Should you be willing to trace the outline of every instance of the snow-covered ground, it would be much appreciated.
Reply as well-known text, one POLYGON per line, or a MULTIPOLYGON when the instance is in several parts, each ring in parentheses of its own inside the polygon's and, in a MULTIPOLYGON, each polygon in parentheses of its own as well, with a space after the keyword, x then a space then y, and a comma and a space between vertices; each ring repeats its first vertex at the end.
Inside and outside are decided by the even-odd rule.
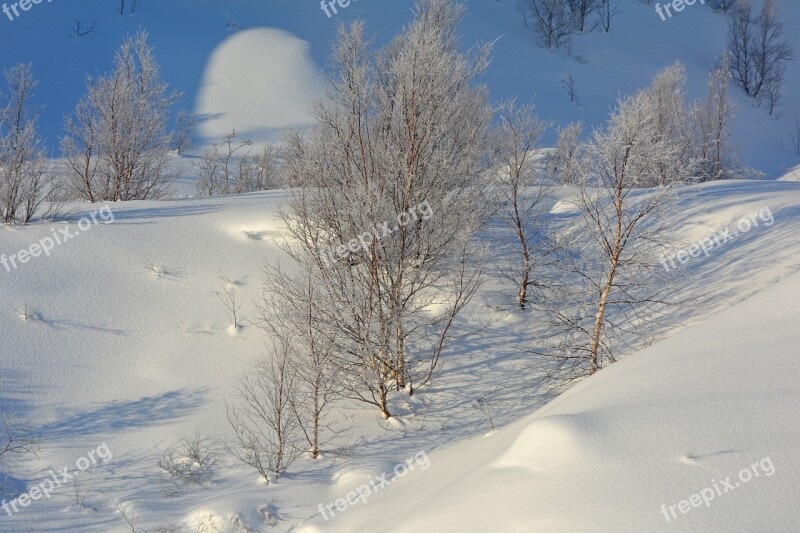
MULTIPOLYGON (((685 264, 684 290, 701 302, 681 319, 693 325, 574 387, 553 402, 525 376, 531 362, 519 349, 527 339, 526 315, 495 309, 497 295, 487 286, 466 312, 462 327, 473 332, 447 358, 441 380, 395 406, 400 415, 387 427, 372 408, 350 406, 338 416, 352 428, 349 439, 356 451, 297 464, 275 485, 265 488, 253 471, 228 458, 209 489, 197 488, 178 498, 164 498, 160 488, 167 480, 155 465, 162 448, 198 427, 218 447, 229 433, 225 404, 235 400, 236 377, 264 352, 263 333, 250 325, 232 336, 224 308, 214 293, 222 287, 221 274, 235 281, 245 319, 253 320, 263 264, 281 257, 273 240, 283 232, 276 213, 285 193, 272 192, 220 198, 112 204, 110 215, 50 252, 2 275, 5 309, 0 311, 6 396, 20 419, 34 420, 43 451, 14 467, 28 487, 76 461, 105 442, 114 458, 91 467, 81 480, 91 490, 82 512, 75 507, 73 486, 58 487, 51 499, 37 501, 12 518, 3 516, 3 531, 124 531, 114 502, 128 502, 148 529, 170 522, 189 524, 200 514, 212 513, 226 531, 235 531, 230 517, 238 516, 255 531, 274 519, 284 531, 319 514, 318 505, 332 503, 365 482, 424 451, 431 463, 327 522, 311 521, 324 529, 365 532, 377 520, 386 528, 441 530, 541 530, 631 530, 667 528, 659 505, 674 503, 768 455, 777 471, 675 521, 680 530, 736 524, 789 524, 796 513, 793 502, 800 457, 793 448, 797 430, 796 311, 800 237, 800 185, 782 182, 727 182, 699 187, 684 199, 681 233, 690 243, 768 207, 775 221, 685 264), (490 424, 480 398, 485 398, 498 431, 489 436, 490 424)), ((19 250, 52 234, 47 224, 0 232, 3 250, 19 250)), ((72 232, 88 209, 73 213, 72 232)))
MULTIPOLYGON (((337 407, 336 422, 349 427, 346 439, 319 460, 301 459, 268 488, 251 469, 225 454, 211 484, 168 499, 161 488, 169 481, 156 464, 164 447, 197 429, 216 450, 232 437, 225 410, 236 398, 236 378, 265 352, 265 334, 253 325, 264 265, 283 258, 276 242, 285 233, 278 212, 288 196, 281 190, 233 196, 108 204, 71 204, 69 221, 0 229, 0 253, 7 257, 66 230, 76 236, 14 268, 0 267, 0 367, 3 411, 10 409, 39 435, 39 454, 22 456, 3 469, 13 473, 5 499, 17 498, 56 472, 88 465, 75 482, 56 483, 53 493, 11 513, 0 510, 0 532, 130 532, 118 508, 139 519, 137 531, 201 530, 205 522, 220 531, 792 531, 798 529, 800 375, 796 302, 800 296, 800 161, 785 148, 795 115, 800 115, 800 62, 789 66, 783 119, 776 121, 736 92, 741 110, 736 131, 743 159, 776 180, 712 183, 683 189, 676 229, 682 242, 694 243, 755 214, 769 212, 772 220, 679 267, 680 298, 693 301, 670 316, 657 342, 558 395, 538 388, 526 348, 533 334, 530 315, 502 309, 491 279, 466 310, 457 327, 464 335, 447 354, 441 378, 412 397, 394 398, 395 418, 385 423, 374 408, 352 403, 337 407), (216 293, 226 286, 229 280, 242 304, 245 326, 235 332, 216 293), (359 489, 366 500, 338 508, 359 489)), ((325 96, 318 69, 327 61, 338 23, 365 17, 378 43, 386 42, 409 19, 410 1, 358 0, 329 20, 313 0, 144 0, 137 14, 120 17, 107 0, 41 2, 12 22, 0 15, 0 65, 31 61, 40 81, 41 125, 48 142, 55 147, 63 119, 83 93, 85 76, 105 72, 122 37, 142 27, 150 33, 166 81, 184 92, 181 106, 201 115, 197 147, 232 130, 259 142, 274 142, 289 127, 305 127, 312 102, 325 96), (68 28, 77 19, 97 22, 96 32, 76 39, 68 28)), ((471 0, 462 29, 469 42, 499 38, 490 70, 483 77, 494 99, 510 96, 534 100, 542 117, 562 125, 578 119, 599 126, 618 96, 646 85, 655 72, 679 58, 687 65, 691 97, 704 98, 707 71, 723 48, 725 19, 698 5, 665 22, 640 1, 624 0, 613 33, 576 37, 572 57, 537 48, 510 0, 471 0), (581 106, 571 105, 560 81, 570 75, 576 80, 581 106)), ((178 197, 193 194, 192 154, 175 162, 187 168, 178 185, 178 197)), ((800 20, 800 3, 783 2, 786 26, 795 31, 800 20)), ((560 206, 551 217, 570 217, 560 206)), ((790 32, 797 51, 800 33, 790 32)))

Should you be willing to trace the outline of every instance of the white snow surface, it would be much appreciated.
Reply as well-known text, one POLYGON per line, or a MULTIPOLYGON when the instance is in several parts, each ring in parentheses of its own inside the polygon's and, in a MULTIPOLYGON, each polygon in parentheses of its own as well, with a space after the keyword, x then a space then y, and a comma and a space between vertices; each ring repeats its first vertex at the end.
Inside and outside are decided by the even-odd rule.
MULTIPOLYGON (((51 499, 37 501, 12 518, 0 516, 3 531, 126 531, 114 502, 126 502, 148 532, 172 522, 187 528, 209 512, 221 531, 245 531, 235 524, 286 531, 298 526, 339 531, 407 530, 446 531, 632 531, 677 529, 683 531, 751 530, 780 531, 797 522, 798 423, 797 313, 800 224, 800 185, 778 181, 714 183, 688 189, 682 201, 680 229, 689 242, 769 206, 775 221, 686 264, 682 290, 699 300, 664 333, 667 339, 610 367, 554 399, 533 387, 526 375, 531 363, 523 351, 532 316, 496 309, 497 297, 490 282, 464 314, 460 327, 474 332, 448 352, 443 373, 433 386, 394 399, 392 424, 382 424, 374 409, 350 404, 335 416, 349 427, 348 444, 356 446, 342 456, 330 453, 318 462, 299 460, 276 484, 265 487, 254 472, 227 457, 209 488, 195 488, 177 498, 164 498, 160 488, 168 479, 154 466, 161 450, 196 427, 217 448, 230 436, 225 403, 235 402, 235 380, 263 351, 266 338, 252 325, 231 336, 224 309, 213 293, 221 288, 220 273, 235 281, 245 319, 253 319, 263 263, 281 260, 275 241, 283 233, 277 211, 286 193, 270 192, 228 197, 115 204, 113 223, 94 225, 72 240, 2 276, 5 307, 0 312, 5 402, 40 435, 42 452, 13 464, 16 495, 106 442, 114 457, 81 475, 91 491, 82 511, 71 502, 73 487, 59 487, 51 499), (767 456, 774 462, 775 475, 761 477, 668 524, 660 512, 661 504, 671 505, 767 456), (325 522, 318 510, 423 451, 431 468, 418 470, 325 522), (475 400, 488 394, 496 432, 491 432, 485 411, 475 400)), ((50 225, 0 230, 0 248, 13 253, 51 234, 50 225)), ((71 228, 89 209, 82 205, 72 216, 71 228)))
MULTIPOLYGON (((697 300, 670 317, 658 341, 555 397, 533 387, 530 356, 524 353, 535 316, 500 309, 491 278, 457 325, 467 335, 447 352, 442 376, 429 387, 393 400, 394 419, 385 424, 371 407, 345 404, 334 416, 350 429, 341 455, 327 449, 321 461, 300 460, 276 483, 266 487, 253 471, 227 456, 210 485, 167 499, 160 488, 168 479, 154 466, 163 448, 196 428, 219 450, 231 436, 225 405, 236 401, 236 378, 264 353, 266 338, 249 323, 234 335, 218 297, 223 275, 233 281, 246 320, 253 320, 263 266, 283 259, 275 241, 284 234, 278 211, 287 198, 284 192, 112 204, 113 223, 100 223, 9 273, 0 265, 0 374, 4 380, 0 403, 39 435, 41 451, 3 467, 14 475, 4 497, 11 499, 105 443, 114 457, 80 474, 81 490, 90 490, 82 510, 74 504, 74 486, 63 486, 10 517, 0 510, 0 532, 129 532, 116 507, 119 502, 139 518, 139 531, 174 525, 177 531, 197 531, 206 518, 220 532, 269 531, 792 531, 800 527, 797 507, 800 455, 797 301, 800 294, 800 166, 785 145, 799 109, 800 61, 789 64, 783 117, 775 120, 735 90, 740 110, 736 134, 743 160, 780 180, 715 183, 685 189, 676 226, 682 242, 692 243, 769 206, 775 220, 681 266, 681 296, 697 300), (668 522, 660 506, 670 507, 768 457, 774 469, 668 522), (421 453, 429 459, 429 468, 418 468, 326 521, 318 510, 421 453), (496 430, 492 431, 481 398, 487 398, 496 430)), ((201 115, 197 149, 234 129, 258 142, 275 142, 289 126, 306 126, 313 99, 325 96, 318 69, 327 62, 337 23, 364 17, 378 44, 388 41, 409 18, 410 1, 358 0, 329 20, 313 0, 144 0, 136 15, 118 16, 108 0, 59 1, 38 4, 12 23, 0 15, 0 65, 31 61, 40 80, 41 126, 49 145, 56 146, 63 118, 83 94, 85 77, 107 71, 122 37, 141 28, 148 30, 166 80, 183 93, 182 106, 201 115), (67 28, 77 19, 98 21, 98 32, 76 39, 67 28)), ((617 97, 647 85, 652 75, 678 58, 687 64, 691 98, 704 98, 706 73, 724 47, 725 20, 699 4, 664 22, 643 2, 625 0, 614 31, 575 37, 573 57, 537 48, 510 0, 471 1, 463 27, 465 46, 499 37, 492 66, 483 78, 495 99, 516 95, 522 101, 534 100, 542 117, 562 125, 575 120, 601 126, 617 97), (570 75, 576 80, 582 106, 570 105, 560 81, 570 75)), ((65 222, 0 229, 0 253, 11 255, 67 226, 65 222)), ((800 50, 800 2, 783 2, 784 17, 796 50, 800 50)), ((550 214, 567 221, 574 215, 564 189, 550 214)), ((101 206, 73 205, 70 226, 101 206)), ((194 190, 189 170, 178 185, 181 194, 194 190)), ((496 246, 503 241, 487 230, 486 241, 496 246)))

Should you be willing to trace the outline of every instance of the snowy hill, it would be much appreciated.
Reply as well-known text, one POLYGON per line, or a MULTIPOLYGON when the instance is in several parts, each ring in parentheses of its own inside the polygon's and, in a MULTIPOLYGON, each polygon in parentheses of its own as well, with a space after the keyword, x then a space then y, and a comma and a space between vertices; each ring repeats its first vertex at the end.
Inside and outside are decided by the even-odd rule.
MULTIPOLYGON (((431 468, 414 473, 377 496, 318 527, 340 531, 366 531, 368 524, 414 510, 412 521, 396 525, 398 529, 464 530, 467 524, 523 530, 591 530, 597 522, 630 531, 662 527, 659 505, 674 503, 704 487, 711 478, 728 475, 768 455, 773 459, 777 473, 676 521, 677 526, 752 523, 768 515, 773 525, 788 524, 794 513, 792 505, 769 504, 778 493, 790 503, 799 457, 792 449, 798 393, 794 357, 798 260, 800 186, 781 182, 733 182, 704 185, 683 201, 683 234, 691 241, 769 206, 775 221, 686 265, 684 291, 705 295, 687 319, 734 307, 608 369, 571 390, 540 411, 506 427, 548 401, 519 380, 530 363, 516 347, 525 339, 525 319, 511 311, 491 311, 494 294, 486 290, 470 307, 464 320, 478 328, 489 318, 497 325, 457 349, 449 358, 439 384, 396 406, 401 416, 385 427, 371 408, 352 406, 346 415, 358 444, 359 454, 296 464, 278 484, 265 488, 251 471, 228 458, 211 487, 166 500, 160 489, 166 480, 154 465, 163 447, 196 428, 218 445, 229 435, 225 404, 235 400, 236 377, 264 352, 263 332, 249 325, 232 337, 226 310, 214 294, 224 285, 221 274, 235 282, 245 320, 257 318, 252 302, 259 290, 262 265, 281 256, 273 240, 283 232, 276 214, 284 193, 111 205, 113 220, 107 215, 80 235, 11 272, 2 271, 5 308, 0 314, 6 395, 20 418, 35 421, 42 438, 42 452, 17 465, 29 486, 105 442, 114 460, 91 467, 83 483, 91 490, 83 513, 75 509, 70 485, 11 518, 3 517, 3 531, 24 531, 28 525, 49 531, 125 531, 114 502, 127 502, 148 530, 172 521, 187 524, 210 512, 222 531, 237 531, 230 521, 237 517, 255 529, 277 519, 283 531, 320 513, 317 506, 343 497, 370 476, 377 477, 421 451, 429 454, 431 468), (484 439, 490 428, 485 411, 474 401, 487 396, 498 432, 484 439)), ((47 225, 0 231, 3 250, 18 250, 53 233, 47 225)), ((91 210, 83 208, 72 216, 71 228, 91 210)))
MULTIPOLYGON (((96 76, 110 70, 113 52, 125 36, 144 28, 150 35, 167 82, 184 93, 180 107, 202 115, 207 123, 197 133, 205 138, 217 137, 230 128, 255 138, 274 139, 285 126, 307 124, 310 101, 324 94, 313 73, 328 62, 337 24, 363 18, 377 45, 387 42, 410 17, 412 2, 380 0, 355 2, 328 19, 317 2, 234 0, 171 0, 167 2, 142 2, 134 15, 119 16, 114 3, 101 0, 43 3, 12 21, 0 17, 0 62, 5 68, 21 62, 31 62, 41 82, 37 100, 46 106, 42 113, 42 131, 53 148, 61 131, 63 114, 71 111, 84 91, 86 75, 96 76), (87 25, 96 22, 94 32, 77 38, 72 30, 76 19, 87 25)), ((534 100, 542 117, 560 126, 580 119, 590 127, 602 124, 618 98, 646 85, 656 72, 679 59, 686 64, 691 98, 705 98, 706 77, 724 48, 726 19, 700 4, 663 22, 652 7, 637 0, 623 0, 611 33, 594 32, 574 38, 572 56, 539 48, 516 10, 514 0, 468 1, 469 13, 462 27, 465 45, 496 40, 493 64, 481 80, 489 85, 493 100, 516 96, 522 101, 534 100), (570 76, 575 80, 580 106, 572 105, 561 83, 570 76)), ((741 110, 735 134, 744 161, 775 179, 800 162, 788 147, 795 116, 800 116, 800 105, 795 98, 786 98, 781 121, 768 116, 764 109, 757 109, 737 88, 735 97, 741 110)), ((788 64, 786 95, 795 95, 800 87, 800 62, 788 64)), ((785 24, 791 28, 800 22, 800 4, 783 1, 782 11, 785 24)), ((800 49, 800 38, 796 32, 788 32, 796 51, 800 49)))
MULTIPOLYGON (((773 180, 713 182, 681 188, 674 227, 678 248, 749 220, 748 229, 710 251, 673 266, 680 283, 673 296, 684 303, 667 314, 645 350, 621 354, 621 360, 560 394, 538 387, 530 347, 539 315, 519 312, 498 297, 499 278, 494 271, 454 326, 459 334, 443 358, 444 368, 432 385, 391 397, 393 417, 385 421, 373 406, 346 400, 335 406, 333 421, 348 431, 315 461, 303 456, 268 487, 254 470, 224 452, 231 441, 230 408, 239 400, 240 377, 264 356, 269 339, 257 325, 265 264, 290 264, 279 243, 288 234, 281 217, 291 193, 281 190, 213 197, 193 197, 197 152, 231 130, 263 144, 277 141, 290 128, 308 128, 313 102, 327 96, 321 68, 327 64, 338 23, 364 18, 377 45, 388 42, 410 18, 411 1, 355 0, 329 18, 314 0, 140 0, 137 12, 121 16, 109 0, 63 1, 37 3, 12 20, 0 13, 0 63, 5 67, 30 61, 39 80, 40 127, 55 158, 63 119, 84 93, 86 77, 107 72, 122 38, 141 29, 148 31, 166 82, 183 93, 179 107, 200 115, 194 151, 171 158, 182 171, 174 199, 67 205, 63 220, 0 227, 0 376, 0 410, 27 424, 38 439, 38 453, 3 458, 2 473, 12 473, 0 504, 0 532, 27 532, 478 531, 791 531, 798 528, 797 487, 800 390, 796 301, 800 293, 800 157, 785 146, 800 110, 800 61, 789 63, 783 117, 777 121, 734 89, 740 110, 734 131, 740 157, 773 180), (157 463, 171 443, 196 432, 219 458, 210 478, 177 492, 157 463), (239 326, 233 326, 225 295, 235 294, 239 326), (35 498, 31 490, 52 478, 51 495, 35 498), (47 253, 21 255, 36 243, 47 253), (74 36, 76 20, 91 33, 74 36), (77 481, 54 473, 79 471, 77 481)), ((707 74, 725 45, 725 18, 698 4, 665 21, 640 0, 623 0, 611 32, 575 36, 570 53, 540 49, 511 0, 470 0, 463 25, 464 46, 496 39, 491 66, 481 78, 495 100, 513 96, 534 101, 542 118, 559 126, 579 120, 594 128, 604 124, 617 99, 647 85, 655 73, 679 59, 686 64, 690 97, 705 98, 707 74), (574 78, 580 103, 571 103, 561 81, 574 78)), ((559 185, 544 217, 567 225, 579 217, 567 200, 576 189, 559 185)), ((800 50, 800 3, 784 2, 782 10, 795 50, 800 50)), ((501 256, 510 237, 491 226, 479 235, 489 251, 501 256)))
POLYGON ((800 497, 796 481, 800 462, 797 417, 800 410, 800 376, 795 359, 800 338, 794 306, 800 294, 800 276, 794 275, 765 291, 590 378, 532 414, 494 434, 473 439, 429 454, 430 468, 410 472, 383 491, 325 523, 320 518, 300 531, 366 531, 379 522, 385 531, 739 531, 795 531, 800 515, 790 503, 800 497))

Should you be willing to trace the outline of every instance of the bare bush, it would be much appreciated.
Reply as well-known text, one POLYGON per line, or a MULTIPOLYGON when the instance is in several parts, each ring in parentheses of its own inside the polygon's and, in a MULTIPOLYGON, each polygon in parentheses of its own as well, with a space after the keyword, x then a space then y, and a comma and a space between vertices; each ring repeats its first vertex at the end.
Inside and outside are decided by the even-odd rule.
POLYGON ((273 476, 280 477, 285 471, 303 452, 299 425, 293 409, 297 401, 297 371, 291 360, 291 348, 278 338, 276 343, 268 357, 255 364, 252 370, 240 378, 238 392, 242 403, 228 408, 228 419, 235 435, 235 442, 228 446, 228 450, 239 460, 255 469, 268 484, 273 476))
POLYGON ((197 429, 192 435, 182 436, 177 443, 173 444, 163 451, 162 455, 157 464, 159 468, 170 476, 172 483, 169 493, 182 492, 186 486, 192 485, 208 487, 213 480, 214 469, 222 458, 222 453, 206 446, 206 441, 200 435, 197 429))
POLYGON ((223 284, 220 290, 214 293, 224 306, 234 331, 238 331, 242 325, 241 316, 239 312, 243 304, 238 299, 236 293, 236 283, 232 281, 229 277, 222 275, 219 277, 223 284))

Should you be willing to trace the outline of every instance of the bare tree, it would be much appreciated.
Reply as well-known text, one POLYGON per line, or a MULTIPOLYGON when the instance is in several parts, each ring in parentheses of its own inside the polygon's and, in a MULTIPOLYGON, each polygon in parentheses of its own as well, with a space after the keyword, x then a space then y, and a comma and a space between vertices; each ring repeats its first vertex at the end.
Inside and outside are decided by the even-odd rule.
POLYGON ((581 146, 580 139, 583 129, 583 122, 569 123, 566 127, 557 129, 557 138, 555 150, 549 158, 549 164, 550 170, 561 184, 572 185, 578 183, 579 173, 579 164, 581 146))
POLYGON ((112 72, 95 80, 89 78, 87 93, 79 103, 73 116, 67 118, 65 127, 67 134, 62 141, 62 151, 66 159, 76 194, 91 201, 111 201, 158 198, 163 195, 175 176, 168 166, 168 157, 171 137, 167 131, 168 110, 178 97, 178 93, 168 93, 166 84, 159 79, 159 68, 154 57, 152 48, 147 42, 147 34, 141 31, 136 36, 127 38, 116 55, 112 72))
POLYGON ((746 93, 754 98, 760 105, 762 101, 766 100, 771 116, 782 100, 786 63, 793 58, 793 49, 784 35, 784 25, 779 16, 777 0, 763 0, 758 16, 754 16, 752 0, 739 0, 734 8, 730 10, 728 29, 728 47, 732 77, 742 86, 746 93))
POLYGON ((784 76, 787 62, 793 58, 793 50, 788 40, 784 35, 784 25, 780 17, 777 0, 763 0, 760 13, 756 23, 756 46, 754 52, 754 65, 756 85, 754 89, 754 96, 758 99, 762 90, 769 109, 769 114, 773 115, 776 108, 782 101, 783 97, 784 76))
POLYGON ((303 454, 299 433, 298 421, 293 411, 297 396, 297 377, 296 368, 291 362, 291 347, 278 338, 268 357, 256 363, 251 371, 240 378, 238 390, 242 405, 229 407, 228 418, 235 435, 235 443, 228 446, 228 450, 241 461, 255 469, 268 484, 272 475, 280 477, 291 464, 303 454))
POLYGON ((574 31, 581 32, 590 31, 594 28, 588 26, 591 16, 599 6, 598 0, 566 0, 567 7, 574 31))
POLYGON ((38 116, 31 104, 32 95, 38 84, 33 76, 31 64, 21 64, 5 71, 5 76, 8 86, 8 93, 0 104, 0 214, 6 224, 27 223, 31 220, 44 202, 49 200, 58 188, 40 137, 36 131, 38 116))
POLYGON ((754 70, 754 51, 756 43, 752 0, 737 0, 735 7, 728 16, 728 42, 727 46, 731 61, 730 66, 733 79, 739 83, 747 94, 751 96, 755 89, 754 70))
POLYGON ((726 13, 735 6, 738 0, 706 0, 706 2, 712 9, 726 13))
POLYGON ((698 177, 700 181, 727 179, 740 177, 742 172, 737 160, 735 146, 730 142, 736 110, 735 105, 728 95, 729 80, 731 79, 729 54, 724 54, 722 60, 722 65, 711 72, 708 79, 708 91, 705 103, 696 102, 692 111, 693 139, 692 145, 699 160, 699 168, 698 177))
POLYGON ((322 292, 312 264, 306 264, 299 275, 289 275, 277 267, 268 267, 265 272, 264 295, 260 304, 261 318, 259 325, 274 339, 278 339, 291 350, 291 362, 295 368, 298 392, 292 407, 308 445, 308 452, 311 458, 318 459, 322 446, 340 432, 328 420, 328 412, 333 403, 341 397, 341 362, 337 356, 336 350, 340 334, 331 325, 324 313, 319 313, 317 309, 322 292))
POLYGON ((484 88, 472 88, 469 83, 486 68, 488 47, 482 47, 472 56, 459 51, 456 27, 464 9, 448 0, 424 0, 418 3, 415 20, 380 53, 369 51, 363 37, 363 23, 341 30, 334 52, 330 97, 315 108, 316 127, 306 136, 292 136, 285 166, 293 197, 285 219, 292 235, 290 255, 302 265, 308 257, 317 266, 325 300, 336 305, 327 312, 331 321, 342 334, 340 352, 350 357, 347 367, 351 397, 378 406, 385 417, 390 417, 387 400, 388 388, 405 389, 412 381, 429 382, 438 368, 440 355, 452 334, 453 323, 476 289, 482 267, 472 258, 475 232, 483 222, 484 182, 481 175, 487 164, 486 150, 491 112, 484 88), (331 249, 347 260, 327 261, 331 249), (411 358, 411 345, 419 356, 411 358))
POLYGON ((570 103, 580 107, 580 101, 578 96, 575 79, 569 74, 567 80, 562 80, 561 82, 563 87, 567 93, 570 99, 570 103))
POLYGON ((789 134, 791 141, 793 150, 795 154, 800 155, 800 118, 795 114, 794 126, 794 130, 789 134))
POLYGON ((660 274, 659 256, 669 240, 669 220, 666 214, 672 202, 674 187, 688 178, 688 169, 674 164, 683 148, 668 137, 658 135, 656 102, 651 91, 645 90, 620 102, 606 129, 596 131, 586 149, 578 193, 573 201, 582 216, 584 224, 571 228, 565 239, 575 253, 565 255, 562 267, 564 274, 559 285, 553 287, 551 297, 556 306, 550 310, 551 327, 558 342, 550 355, 555 356, 557 371, 569 379, 591 374, 615 360, 619 347, 645 333, 648 318, 662 305, 669 286, 660 274), (651 190, 635 191, 644 185, 663 181, 658 178, 664 167, 676 173, 651 190))
POLYGON ((611 29, 613 20, 618 13, 621 0, 599 0, 599 4, 597 8, 598 18, 599 16, 600 25, 604 32, 608 33, 611 29))
POLYGON ((547 48, 559 48, 568 44, 573 30, 573 25, 564 0, 519 0, 518 5, 526 20, 530 20, 534 31, 541 45, 547 48))
POLYGON ((175 121, 175 129, 172 140, 173 149, 179 154, 183 153, 191 147, 192 139, 192 134, 196 126, 198 118, 197 115, 182 110, 177 113, 175 121))
MULTIPOLYGON (((503 205, 500 210, 500 220, 513 229, 518 244, 519 262, 507 275, 517 286, 517 304, 522 309, 527 309, 529 301, 529 288, 537 286, 537 280, 532 277, 537 264, 535 247, 543 245, 542 230, 543 204, 549 193, 549 188, 540 183, 534 183, 536 149, 543 133, 550 126, 536 116, 532 104, 518 107, 513 99, 502 103, 499 111, 500 123, 497 133, 498 137, 496 145, 501 166, 499 173, 499 192, 503 205)), ((545 251, 540 257, 547 256, 545 251)))
POLYGON ((130 3, 128 5, 128 0, 116 0, 116 10, 120 16, 125 14, 126 6, 129 6, 129 13, 134 14, 140 6, 142 0, 130 0, 130 3))

